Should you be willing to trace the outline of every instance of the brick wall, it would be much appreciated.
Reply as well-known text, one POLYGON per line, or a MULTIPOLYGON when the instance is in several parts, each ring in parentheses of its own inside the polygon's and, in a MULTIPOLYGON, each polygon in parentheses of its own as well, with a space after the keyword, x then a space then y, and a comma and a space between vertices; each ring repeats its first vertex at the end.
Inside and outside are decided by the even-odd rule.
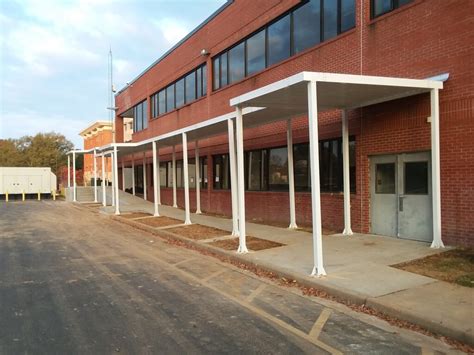
MULTIPOLYGON (((171 54, 116 97, 116 105, 121 113, 203 62, 208 63, 208 96, 151 121, 148 129, 134 134, 132 141, 136 142, 232 111, 228 99, 305 70, 415 78, 424 78, 447 72, 451 76, 440 93, 442 228, 443 238, 449 244, 474 245, 474 181, 474 145, 472 141, 474 126, 474 16, 474 0, 419 0, 374 20, 370 20, 370 0, 357 0, 357 24, 356 28, 220 90, 212 92, 211 57, 235 43, 299 2, 297 1, 265 1, 237 0, 171 54), (212 54, 206 59, 198 54, 204 47, 212 54)), ((429 95, 420 95, 350 112, 350 134, 356 136, 356 159, 357 193, 352 195, 352 220, 354 231, 370 232, 369 159, 371 155, 430 150, 430 125, 426 120, 430 113, 429 95)), ((268 192, 247 192, 246 197, 247 219, 275 221, 289 220, 288 196, 284 193, 268 192)), ((254 149, 285 144, 285 122, 271 124, 244 131, 245 149, 254 149)), ((342 194, 322 194, 322 211, 324 227, 340 231, 343 225, 342 194)), ((226 191, 213 191, 211 186, 208 191, 202 193, 202 210, 230 215, 230 193, 226 191)), ((341 136, 341 123, 339 111, 320 114, 320 135, 322 139, 341 136)), ((227 151, 227 136, 203 140, 200 144, 201 154, 208 155, 209 176, 213 176, 211 154, 227 151)), ((297 193, 297 219, 299 224, 309 224, 311 220, 310 196, 306 193, 297 193)), ((307 141, 307 122, 305 117, 294 118, 293 126, 295 143, 307 141)), ((167 188, 162 190, 162 202, 169 204, 172 195, 167 188)), ((161 160, 170 159, 170 149, 163 149, 161 160)), ((122 124, 118 124, 117 138, 121 137, 122 124)), ((178 192, 180 204, 183 193, 178 192)))

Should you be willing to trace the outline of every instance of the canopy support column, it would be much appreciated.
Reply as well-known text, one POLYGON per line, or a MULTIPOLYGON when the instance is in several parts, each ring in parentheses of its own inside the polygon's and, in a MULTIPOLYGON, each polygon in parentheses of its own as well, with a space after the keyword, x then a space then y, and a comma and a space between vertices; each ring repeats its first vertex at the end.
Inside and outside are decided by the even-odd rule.
POLYGON ((182 132, 183 159, 184 186, 185 200, 185 219, 184 224, 187 225, 191 224, 190 213, 189 189, 189 183, 188 160, 188 153, 187 138, 187 134, 182 132))
POLYGON ((292 120, 288 118, 287 123, 287 140, 288 162, 288 174, 289 188, 290 216, 290 220, 289 229, 297 229, 296 219, 295 196, 294 170, 293 148, 292 127, 292 120))
POLYGON ((73 153, 73 201, 76 202, 77 202, 76 195, 76 156, 74 150, 73 153))
POLYGON ((161 185, 160 166, 160 162, 159 149, 157 145, 156 150, 156 160, 157 178, 157 199, 158 205, 161 205, 161 185))
POLYGON ((228 121, 228 130, 229 152, 229 158, 231 178, 231 189, 232 211, 233 226, 232 235, 237 237, 239 234, 239 222, 238 215, 239 217, 238 204, 238 198, 237 191, 238 187, 236 167, 235 142, 234 123, 233 119, 229 118, 228 121))
POLYGON ((113 167, 114 167, 113 171, 114 191, 111 192, 115 195, 115 215, 120 215, 119 202, 119 194, 118 173, 118 158, 117 147, 115 144, 114 148, 113 157, 113 167))
POLYGON ((237 185, 238 205, 239 213, 238 211, 239 221, 239 247, 237 251, 239 253, 247 253, 248 251, 246 244, 246 232, 245 209, 245 195, 244 172, 244 160, 243 127, 242 107, 236 107, 236 121, 237 157, 237 185))
POLYGON ((172 150, 172 168, 173 196, 173 207, 175 208, 179 207, 177 205, 177 192, 176 187, 177 189, 176 178, 176 156, 175 145, 173 145, 172 150))
POLYGON ((94 202, 96 203, 98 202, 97 195, 98 194, 97 187, 97 163, 96 159, 97 159, 96 149, 94 149, 93 156, 94 162, 93 160, 94 178, 94 202))
POLYGON ((441 217, 441 201, 440 178, 440 154, 439 119, 439 89, 432 89, 430 93, 431 111, 431 149, 432 187, 433 229, 433 240, 430 248, 444 248, 444 244, 442 240, 441 217))
POLYGON ((343 178, 344 200, 344 227, 343 234, 347 236, 353 235, 351 227, 350 186, 350 170, 349 147, 349 134, 348 119, 346 110, 342 110, 342 138, 343 160, 343 178))
POLYGON ((143 152, 143 195, 145 202, 147 199, 147 181, 146 164, 146 152, 143 152))
POLYGON ((106 202, 105 177, 105 157, 103 153, 102 152, 101 162, 102 162, 101 166, 102 170, 102 179, 101 183, 102 187, 102 202, 103 206, 106 206, 106 202))
POLYGON ((200 164, 199 149, 198 140, 196 140, 195 145, 195 179, 196 199, 196 214, 201 214, 201 208, 200 189, 200 179, 201 181, 200 174, 200 164))
POLYGON ((125 191, 125 166, 123 156, 121 160, 122 176, 122 190, 125 191))
POLYGON ((71 186, 71 173, 70 168, 71 170, 70 164, 71 166, 70 159, 70 155, 68 154, 68 181, 68 188, 72 187, 71 186))
POLYGON ((320 193, 319 143, 318 132, 318 118, 317 95, 317 85, 315 81, 310 81, 308 84, 308 106, 310 161, 311 183, 312 216, 313 238, 313 248, 314 266, 311 275, 321 276, 326 275, 323 265, 322 238, 321 212, 320 193))
POLYGON ((157 152, 156 141, 153 141, 152 145, 153 157, 153 178, 154 198, 154 216, 158 217, 159 215, 158 202, 158 191, 160 187, 159 186, 159 180, 157 172, 157 169, 159 169, 159 165, 157 165, 157 152))
POLYGON ((135 162, 134 158, 134 154, 132 152, 132 193, 134 197, 136 194, 135 177, 135 166, 134 162, 135 162))
POLYGON ((114 192, 116 183, 114 173, 115 169, 114 164, 114 153, 112 152, 111 151, 110 156, 111 174, 111 192, 112 202, 112 206, 114 206, 116 205, 115 200, 115 196, 114 192))

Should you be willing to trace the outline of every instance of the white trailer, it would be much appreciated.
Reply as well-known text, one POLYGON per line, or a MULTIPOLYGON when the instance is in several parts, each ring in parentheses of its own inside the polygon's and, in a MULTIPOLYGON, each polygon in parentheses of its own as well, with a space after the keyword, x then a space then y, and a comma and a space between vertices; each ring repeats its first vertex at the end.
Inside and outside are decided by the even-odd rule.
POLYGON ((0 167, 0 195, 11 194, 50 194, 54 190, 56 190, 57 182, 56 175, 51 172, 51 168, 43 167, 0 167))

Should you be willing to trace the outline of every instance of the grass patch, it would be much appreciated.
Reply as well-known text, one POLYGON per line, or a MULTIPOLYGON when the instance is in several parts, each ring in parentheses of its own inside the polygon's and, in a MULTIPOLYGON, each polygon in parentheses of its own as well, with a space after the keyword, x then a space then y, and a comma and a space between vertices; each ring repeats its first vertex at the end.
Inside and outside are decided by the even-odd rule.
POLYGON ((176 234, 180 236, 194 240, 201 240, 218 237, 225 236, 230 234, 230 232, 215 228, 201 225, 197 224, 190 225, 182 226, 171 228, 166 230, 170 232, 176 234))
POLYGON ((444 281, 457 284, 466 287, 474 287, 474 249, 460 248, 408 262, 394 265, 394 267, 407 271, 444 281))
MULTIPOLYGON (((256 251, 268 249, 277 247, 284 246, 284 244, 259 238, 248 236, 247 235, 246 240, 247 249, 251 250, 256 251)), ((237 250, 239 243, 239 238, 232 238, 234 239, 229 239, 217 241, 208 244, 226 250, 237 250)))
POLYGON ((153 217, 136 220, 136 222, 149 226, 154 227, 162 227, 179 224, 180 224, 184 223, 180 220, 163 216, 159 216, 161 217, 153 217))

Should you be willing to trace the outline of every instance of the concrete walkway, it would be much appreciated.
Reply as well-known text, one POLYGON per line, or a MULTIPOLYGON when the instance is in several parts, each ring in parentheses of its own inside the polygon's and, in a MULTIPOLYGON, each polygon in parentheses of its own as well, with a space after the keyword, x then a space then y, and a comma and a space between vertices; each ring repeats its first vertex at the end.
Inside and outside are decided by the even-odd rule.
MULTIPOLYGON (((390 266, 399 263, 421 258, 442 251, 429 248, 429 244, 373 235, 356 234, 350 237, 339 235, 323 236, 324 265, 328 276, 319 278, 309 276, 313 266, 312 239, 311 233, 246 222, 248 235, 278 242, 286 245, 280 247, 244 254, 219 250, 220 253, 225 253, 268 269, 279 275, 294 279, 306 285, 321 289, 339 298, 359 304, 365 304, 388 315, 417 324, 431 331, 474 345, 473 321, 474 317, 474 290, 394 268, 390 266)), ((153 213, 153 203, 120 191, 120 209, 122 213, 139 211, 153 213)), ((231 232, 233 220, 214 216, 192 214, 191 218, 192 222, 225 230, 231 232)), ((162 205, 159 209, 161 215, 184 220, 184 210, 162 205)), ((109 206, 101 209, 107 213, 113 214, 114 208, 109 206)), ((199 245, 204 243, 196 241, 199 245)))

